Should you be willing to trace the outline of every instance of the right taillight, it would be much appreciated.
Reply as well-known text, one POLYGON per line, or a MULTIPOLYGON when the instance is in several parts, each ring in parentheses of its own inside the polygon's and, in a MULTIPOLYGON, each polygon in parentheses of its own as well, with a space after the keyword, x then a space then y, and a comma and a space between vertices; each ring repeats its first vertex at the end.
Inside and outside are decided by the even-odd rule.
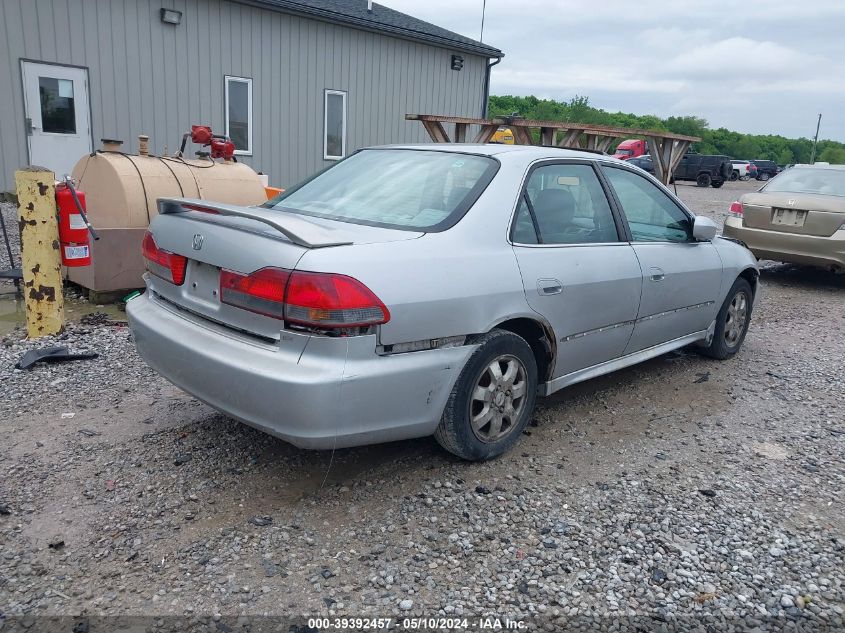
POLYGON ((144 236, 142 243, 142 251, 147 270, 151 273, 176 285, 180 285, 184 283, 187 265, 187 258, 159 248, 151 232, 147 231, 144 236))
POLYGON ((390 317, 388 309, 369 288, 354 278, 338 274, 301 271, 291 271, 275 268, 264 268, 250 274, 243 274, 226 270, 221 270, 220 283, 220 298, 223 303, 300 325, 322 329, 336 329, 368 326, 386 323, 390 317))
POLYGON ((265 268, 248 275, 226 270, 221 270, 220 277, 220 300, 224 303, 245 309, 250 311, 280 319, 284 318, 284 294, 290 273, 286 270, 274 268, 265 268))
POLYGON ((733 217, 742 218, 744 213, 742 202, 736 201, 730 205, 729 212, 730 216, 733 217))

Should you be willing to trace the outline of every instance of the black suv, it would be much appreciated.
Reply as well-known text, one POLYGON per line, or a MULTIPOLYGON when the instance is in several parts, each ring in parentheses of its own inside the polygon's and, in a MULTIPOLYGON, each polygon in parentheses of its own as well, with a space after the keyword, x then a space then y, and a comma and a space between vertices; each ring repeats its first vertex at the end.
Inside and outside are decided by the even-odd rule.
POLYGON ((674 173, 674 180, 695 181, 699 187, 711 186, 715 188, 720 188, 729 177, 734 169, 729 157, 724 155, 711 155, 688 153, 681 160, 674 173))
POLYGON ((775 176, 778 172, 778 167, 774 161, 766 160, 754 160, 749 161, 758 168, 756 180, 762 181, 766 181, 770 178, 775 176))

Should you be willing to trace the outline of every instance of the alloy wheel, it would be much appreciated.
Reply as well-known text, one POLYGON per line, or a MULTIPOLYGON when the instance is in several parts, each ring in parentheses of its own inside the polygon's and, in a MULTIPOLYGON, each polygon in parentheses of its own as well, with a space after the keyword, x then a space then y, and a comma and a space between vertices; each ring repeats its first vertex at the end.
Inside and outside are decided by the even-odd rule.
POLYGON ((729 347, 733 347, 737 345, 744 331, 747 322, 748 302, 748 296, 744 291, 740 291, 735 294, 730 303, 727 310, 724 332, 725 340, 729 347))
POLYGON ((481 373, 476 383, 469 403, 471 428, 475 436, 481 441, 487 443, 496 442, 509 434, 516 426, 525 406, 527 390, 527 376, 525 367, 519 359, 511 355, 500 355, 487 365, 481 373))

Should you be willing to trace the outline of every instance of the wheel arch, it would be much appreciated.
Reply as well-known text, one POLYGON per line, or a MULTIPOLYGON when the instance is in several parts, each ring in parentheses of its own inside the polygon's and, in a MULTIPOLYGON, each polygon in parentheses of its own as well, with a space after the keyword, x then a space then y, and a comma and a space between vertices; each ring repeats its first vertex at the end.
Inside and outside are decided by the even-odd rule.
POLYGON ((751 287, 753 296, 756 297, 759 279, 759 271, 755 268, 749 266, 740 271, 738 278, 746 279, 751 287))
POLYGON ((557 351, 555 336, 553 330, 549 324, 539 319, 523 316, 506 319, 495 324, 492 329, 499 329, 511 332, 525 339, 531 348, 537 363, 538 375, 538 381, 542 383, 551 379, 551 375, 554 368, 557 351))

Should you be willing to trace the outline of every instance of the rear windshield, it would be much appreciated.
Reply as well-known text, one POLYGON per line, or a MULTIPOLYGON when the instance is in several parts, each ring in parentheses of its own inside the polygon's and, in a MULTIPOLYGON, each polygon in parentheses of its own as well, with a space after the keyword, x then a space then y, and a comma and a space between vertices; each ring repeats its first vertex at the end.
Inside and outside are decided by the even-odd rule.
POLYGON ((633 156, 633 150, 625 149, 617 149, 616 152, 617 155, 628 156, 633 156))
POLYGON ((496 173, 499 163, 491 157, 440 151, 397 149, 375 149, 360 151, 294 188, 281 194, 264 205, 274 209, 347 222, 410 230, 439 231, 447 229, 458 221, 475 201, 496 173))
POLYGON ((841 196, 845 196, 845 170, 793 167, 779 174, 766 185, 762 190, 768 192, 781 192, 808 193, 841 196))

